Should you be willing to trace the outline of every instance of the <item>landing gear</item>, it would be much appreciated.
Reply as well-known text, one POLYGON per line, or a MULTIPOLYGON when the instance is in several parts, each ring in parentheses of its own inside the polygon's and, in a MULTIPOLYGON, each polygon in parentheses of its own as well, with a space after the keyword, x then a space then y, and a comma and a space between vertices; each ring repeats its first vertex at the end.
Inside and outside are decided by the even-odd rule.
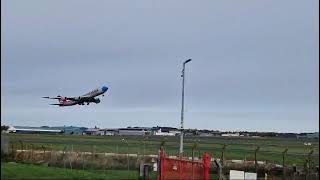
POLYGON ((86 104, 89 105, 89 102, 86 104))

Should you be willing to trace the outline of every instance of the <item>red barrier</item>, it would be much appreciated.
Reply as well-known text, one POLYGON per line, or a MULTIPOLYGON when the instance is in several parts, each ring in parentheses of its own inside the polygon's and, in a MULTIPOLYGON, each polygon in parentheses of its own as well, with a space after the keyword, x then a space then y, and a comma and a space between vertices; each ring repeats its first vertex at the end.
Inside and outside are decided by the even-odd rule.
POLYGON ((160 155, 160 159, 159 163, 160 163, 159 169, 158 180, 209 180, 210 157, 208 153, 204 153, 202 157, 202 160, 195 161, 187 160, 182 157, 179 158, 181 159, 175 159, 166 157, 163 150, 161 148, 160 155))

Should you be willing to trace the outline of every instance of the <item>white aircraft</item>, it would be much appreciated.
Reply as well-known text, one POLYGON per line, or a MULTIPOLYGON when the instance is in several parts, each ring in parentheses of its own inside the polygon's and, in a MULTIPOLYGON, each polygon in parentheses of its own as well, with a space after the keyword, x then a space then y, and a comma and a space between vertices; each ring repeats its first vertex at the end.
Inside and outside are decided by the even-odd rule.
POLYGON ((100 88, 98 88, 88 93, 81 96, 75 97, 63 97, 59 95, 56 97, 44 97, 42 98, 52 99, 56 99, 60 102, 56 104, 51 104, 49 105, 67 106, 71 106, 79 104, 80 105, 84 105, 86 102, 88 106, 91 102, 97 103, 95 104, 100 103, 100 99, 95 97, 100 95, 104 96, 104 94, 108 89, 108 87, 104 86, 100 88))

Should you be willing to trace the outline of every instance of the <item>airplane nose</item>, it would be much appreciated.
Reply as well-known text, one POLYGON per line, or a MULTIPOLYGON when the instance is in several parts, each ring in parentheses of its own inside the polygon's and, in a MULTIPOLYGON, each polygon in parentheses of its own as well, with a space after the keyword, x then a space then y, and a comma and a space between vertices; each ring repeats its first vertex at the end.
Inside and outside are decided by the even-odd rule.
POLYGON ((108 87, 104 86, 102 88, 103 93, 104 91, 105 93, 108 89, 108 87))

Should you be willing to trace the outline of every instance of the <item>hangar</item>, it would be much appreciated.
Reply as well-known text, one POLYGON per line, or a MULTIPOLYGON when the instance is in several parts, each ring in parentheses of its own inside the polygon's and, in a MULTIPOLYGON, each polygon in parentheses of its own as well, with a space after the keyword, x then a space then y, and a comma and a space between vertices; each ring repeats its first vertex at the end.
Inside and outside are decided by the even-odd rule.
POLYGON ((13 130, 12 132, 24 134, 59 134, 63 133, 63 130, 58 128, 51 128, 46 126, 38 127, 19 126, 13 126, 13 130))

